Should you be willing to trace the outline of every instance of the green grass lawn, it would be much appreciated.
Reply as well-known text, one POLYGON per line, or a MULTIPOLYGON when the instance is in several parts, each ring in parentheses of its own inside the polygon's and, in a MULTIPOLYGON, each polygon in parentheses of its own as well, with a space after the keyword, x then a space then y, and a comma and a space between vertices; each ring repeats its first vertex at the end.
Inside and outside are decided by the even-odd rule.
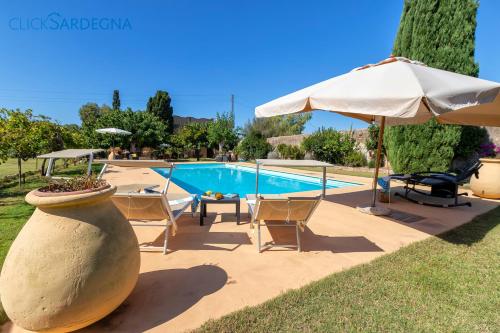
POLYGON ((371 262, 330 276, 300 289, 288 292, 259 306, 244 309, 214 321, 209 321, 194 332, 498 332, 500 327, 500 207, 465 225, 436 238, 429 239, 409 246, 371 262))
MULTIPOLYGON (((18 171, 17 159, 10 158, 5 162, 0 164, 0 183, 2 183, 5 177, 12 176, 17 177, 18 171)), ((36 159, 30 159, 26 161, 22 161, 22 173, 26 173, 29 175, 39 172, 40 169, 43 162, 43 160, 39 160, 36 163, 36 159)), ((64 161, 60 159, 55 161, 54 168, 54 173, 56 173, 63 167, 64 161)), ((72 165, 72 160, 68 160, 68 165, 72 165)), ((87 165, 85 161, 78 164, 79 166, 84 164, 87 165)), ((49 164, 47 160, 45 167, 49 164)))
MULTIPOLYGON (((27 178, 27 182, 23 188, 19 189, 15 180, 10 187, 0 188, 0 268, 1 268, 8 250, 13 241, 24 224, 35 209, 24 201, 24 196, 31 190, 44 184, 44 180, 37 176, 31 176, 27 178)), ((4 312, 3 313, 0 303, 0 323, 3 323, 7 319, 4 312)))
MULTIPOLYGON (((13 176, 18 174, 18 170, 17 159, 10 158, 5 162, 0 164, 0 179, 1 179, 6 176, 13 176)), ((36 171, 36 160, 34 159, 30 159, 26 161, 22 161, 22 172, 25 172, 36 171)), ((39 162, 38 166, 39 168, 41 164, 41 160, 37 161, 39 162)))

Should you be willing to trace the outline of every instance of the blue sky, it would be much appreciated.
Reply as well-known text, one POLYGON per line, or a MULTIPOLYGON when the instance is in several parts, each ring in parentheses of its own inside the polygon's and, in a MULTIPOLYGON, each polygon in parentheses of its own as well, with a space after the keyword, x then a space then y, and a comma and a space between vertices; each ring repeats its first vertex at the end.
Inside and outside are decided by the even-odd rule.
MULTIPOLYGON (((63 123, 79 123, 78 108, 86 102, 111 103, 113 89, 120 89, 122 105, 144 110, 148 98, 158 89, 168 90, 172 96, 175 114, 184 116, 213 117, 216 112, 230 110, 230 94, 235 94, 236 121, 240 125, 252 117, 254 107, 290 92, 343 73, 363 64, 376 62, 390 55, 404 0, 356 1, 259 1, 185 0, 143 1, 1 1, 0 5, 0 107, 33 109, 35 113, 47 115, 63 123), (99 20, 95 29, 86 27, 93 17, 99 20), (115 19, 113 30, 109 29, 110 19, 115 19), (71 27, 71 18, 79 20, 71 27)), ((480 65, 480 77, 500 82, 500 46, 498 40, 500 33, 500 0, 481 0, 478 16, 476 59, 480 65)), ((366 127, 364 123, 326 112, 315 112, 306 130, 310 132, 321 126, 331 126, 340 129, 366 127)))

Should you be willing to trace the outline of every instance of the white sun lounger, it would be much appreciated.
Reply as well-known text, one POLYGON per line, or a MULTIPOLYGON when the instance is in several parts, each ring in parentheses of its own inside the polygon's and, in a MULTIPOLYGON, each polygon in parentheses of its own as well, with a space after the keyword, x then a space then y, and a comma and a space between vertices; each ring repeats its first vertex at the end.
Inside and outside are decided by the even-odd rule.
POLYGON ((265 249, 276 247, 296 248, 300 253, 301 247, 300 231, 304 231, 305 227, 315 210, 320 201, 320 197, 278 197, 274 196, 265 198, 261 196, 257 197, 253 195, 247 195, 247 203, 251 217, 251 221, 250 225, 253 229, 257 224, 258 234, 257 247, 259 252, 265 249), (262 247, 261 242, 261 226, 276 227, 295 227, 296 231, 297 245, 279 244, 270 244, 262 247))
MULTIPOLYGON (((115 205, 130 222, 134 226, 165 227, 164 234, 163 254, 167 253, 169 230, 172 229, 172 235, 175 236, 177 229, 177 220, 191 205, 192 209, 192 215, 196 211, 197 201, 196 195, 173 194, 168 196, 164 193, 117 193, 112 196, 112 200, 115 205)), ((148 246, 140 246, 144 250, 158 250, 160 247, 148 246)))

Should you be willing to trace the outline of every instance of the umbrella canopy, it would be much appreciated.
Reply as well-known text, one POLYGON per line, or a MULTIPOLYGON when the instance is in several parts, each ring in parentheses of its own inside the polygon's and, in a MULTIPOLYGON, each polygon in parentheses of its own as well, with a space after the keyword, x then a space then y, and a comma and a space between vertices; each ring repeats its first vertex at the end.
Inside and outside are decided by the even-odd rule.
POLYGON ((331 111, 368 122, 376 122, 380 124, 376 169, 373 184, 372 207, 375 207, 376 188, 384 128, 386 123, 390 125, 415 124, 423 123, 435 117, 439 123, 448 124, 500 126, 500 83, 480 79, 429 67, 421 63, 400 57, 391 57, 376 64, 372 64, 357 68, 348 73, 327 80, 277 99, 257 107, 255 113, 257 117, 267 117, 319 110, 331 111))
POLYGON ((131 135, 132 133, 128 131, 116 128, 104 128, 100 129, 97 129, 96 132, 103 134, 107 134, 124 135, 131 135))
POLYGON ((265 117, 317 110, 331 111, 369 122, 381 122, 381 117, 386 117, 387 125, 423 123, 434 117, 441 123, 450 124, 500 126, 500 83, 493 82, 425 66, 421 63, 398 57, 391 57, 377 64, 364 66, 347 73, 319 83, 277 99, 257 107, 255 113, 257 117, 265 117))
MULTIPOLYGON (((123 136, 127 135, 131 135, 132 133, 128 131, 116 128, 104 128, 100 129, 97 129, 96 132, 103 134, 119 135, 123 135, 123 136)), ((114 135, 112 138, 112 145, 113 151, 110 156, 114 156, 114 146, 115 148, 114 139, 114 135)))

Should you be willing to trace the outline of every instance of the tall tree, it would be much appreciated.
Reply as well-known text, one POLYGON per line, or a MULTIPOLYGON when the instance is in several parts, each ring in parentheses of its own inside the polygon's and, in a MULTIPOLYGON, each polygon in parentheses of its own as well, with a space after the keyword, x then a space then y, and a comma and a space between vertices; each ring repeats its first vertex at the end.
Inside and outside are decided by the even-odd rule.
POLYGON ((140 147, 145 147, 158 148, 161 144, 166 142, 167 126, 160 118, 150 113, 142 111, 137 111, 133 112, 129 109, 125 112, 128 114, 127 119, 128 124, 124 125, 124 128, 132 133, 129 139, 140 147))
POLYGON ((39 154, 54 150, 62 149, 63 145, 62 138, 60 134, 60 127, 56 124, 50 121, 49 118, 39 116, 37 117, 33 115, 31 110, 22 111, 18 110, 14 110, 0 109, 0 162, 4 161, 9 157, 17 159, 18 165, 19 186, 21 186, 22 172, 22 162, 35 157, 39 154))
MULTIPOLYGON (((478 4, 477 0, 463 0, 459 1, 445 0, 406 0, 404 6, 399 28, 394 45, 393 54, 420 61, 430 66, 467 75, 478 76, 479 67, 474 59, 475 43, 476 15, 478 4)), ((385 135, 386 146, 391 164, 396 172, 411 172, 434 169, 438 171, 443 171, 449 167, 454 156, 458 154, 457 150, 462 140, 469 140, 468 135, 462 135, 463 126, 440 125, 434 120, 422 125, 389 127, 385 135), (425 152, 420 148, 425 147, 425 152)))
POLYGON ((261 133, 263 137, 267 138, 271 137, 291 135, 302 134, 306 124, 312 117, 312 113, 303 113, 305 114, 292 115, 278 116, 266 118, 254 118, 251 122, 247 122, 243 130, 245 136, 255 131, 256 131, 261 133))
POLYGON ((79 110, 79 115, 83 126, 87 125, 87 126, 95 124, 98 119, 102 114, 101 108, 95 103, 87 103, 83 105, 82 105, 79 110))
POLYGON ((220 114, 218 112, 215 121, 209 124, 208 129, 208 139, 210 143, 214 145, 218 145, 219 154, 223 153, 224 149, 232 149, 236 145, 238 140, 238 136, 236 131, 234 127, 234 115, 231 113, 224 113, 220 114))
POLYGON ((146 111, 151 113, 155 115, 164 121, 167 126, 167 132, 172 135, 173 131, 173 108, 171 105, 171 99, 168 93, 169 92, 158 90, 154 96, 149 98, 147 105, 146 111))
POLYGON ((81 127, 75 124, 67 124, 61 126, 61 132, 64 144, 64 148, 68 149, 73 148, 85 148, 86 143, 85 139, 84 134, 81 127))
POLYGON ((119 90, 114 90, 113 93, 113 97, 112 106, 113 110, 119 110, 121 106, 121 104, 119 90))
POLYGON ((178 137, 184 148, 190 150, 194 150, 196 159, 199 160, 200 156, 200 150, 204 147, 208 147, 208 127, 206 123, 190 122, 183 126, 178 133, 178 137))

